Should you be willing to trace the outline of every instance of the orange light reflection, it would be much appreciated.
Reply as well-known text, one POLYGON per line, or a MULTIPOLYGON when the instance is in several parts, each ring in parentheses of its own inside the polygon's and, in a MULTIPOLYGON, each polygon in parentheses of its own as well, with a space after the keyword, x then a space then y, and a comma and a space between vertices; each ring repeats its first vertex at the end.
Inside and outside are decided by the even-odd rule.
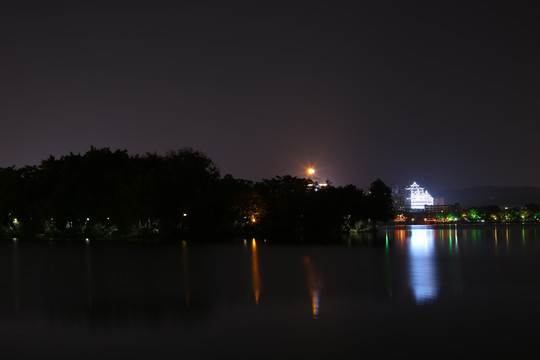
POLYGON ((253 237, 252 244, 252 283, 255 300, 256 304, 259 304, 261 289, 261 281, 259 272, 259 268, 257 252, 257 245, 255 240, 253 237))
POLYGON ((313 263, 309 256, 304 256, 303 261, 305 267, 307 272, 307 279, 312 305, 312 310, 313 318, 316 319, 318 318, 319 310, 319 300, 320 280, 316 273, 313 263))

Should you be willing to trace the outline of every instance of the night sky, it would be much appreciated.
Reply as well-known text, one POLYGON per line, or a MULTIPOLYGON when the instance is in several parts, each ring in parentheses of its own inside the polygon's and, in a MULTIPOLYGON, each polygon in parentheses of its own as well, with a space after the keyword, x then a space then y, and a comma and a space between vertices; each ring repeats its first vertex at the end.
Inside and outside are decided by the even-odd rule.
POLYGON ((13 1, 0 11, 0 125, 0 167, 36 165, 45 157, 87 152, 91 146, 126 150, 131 154, 159 153, 190 147, 203 152, 216 162, 222 174, 257 181, 287 174, 303 177, 305 166, 314 165, 321 177, 339 185, 353 184, 364 188, 378 177, 389 185, 404 186, 416 181, 433 193, 443 189, 483 185, 516 186, 540 186, 539 146, 540 118, 540 1, 349 1, 130 1, 13 1))

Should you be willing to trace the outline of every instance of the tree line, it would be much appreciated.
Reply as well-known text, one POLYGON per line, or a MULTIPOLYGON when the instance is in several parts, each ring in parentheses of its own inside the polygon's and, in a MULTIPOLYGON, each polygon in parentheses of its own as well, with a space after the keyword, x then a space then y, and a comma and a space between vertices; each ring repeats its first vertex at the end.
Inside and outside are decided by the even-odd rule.
POLYGON ((309 179, 286 175, 256 182, 235 178, 228 173, 222 177, 215 163, 202 152, 189 148, 169 152, 163 156, 152 153, 131 156, 125 151, 91 147, 86 153, 65 155, 59 158, 51 156, 35 166, 0 168, 0 233, 5 236, 42 236, 50 238, 89 237, 112 238, 149 237, 156 238, 177 237, 214 240, 230 236, 258 236, 275 237, 327 235, 374 229, 377 223, 390 220, 393 216, 391 189, 379 179, 374 180, 367 192, 353 185, 341 186, 322 186, 309 179))

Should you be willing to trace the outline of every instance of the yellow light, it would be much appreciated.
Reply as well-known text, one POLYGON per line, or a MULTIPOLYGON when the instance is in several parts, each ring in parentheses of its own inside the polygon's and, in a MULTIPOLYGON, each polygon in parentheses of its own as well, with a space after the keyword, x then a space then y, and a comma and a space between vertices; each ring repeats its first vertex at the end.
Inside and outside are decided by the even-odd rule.
POLYGON ((311 175, 315 174, 315 169, 311 168, 310 167, 307 171, 309 175, 311 175))

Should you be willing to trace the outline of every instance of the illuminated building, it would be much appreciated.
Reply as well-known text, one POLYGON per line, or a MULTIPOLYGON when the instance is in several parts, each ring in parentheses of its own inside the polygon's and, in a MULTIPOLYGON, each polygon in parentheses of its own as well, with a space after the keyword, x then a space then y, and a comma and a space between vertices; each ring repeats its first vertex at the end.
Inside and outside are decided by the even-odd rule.
POLYGON ((428 191, 421 187, 414 181, 413 184, 399 189, 393 189, 393 205, 395 210, 399 212, 415 211, 419 211, 426 210, 433 207, 435 203, 434 198, 430 195, 428 191))
POLYGON ((397 189, 393 189, 393 205, 395 210, 399 212, 416 211, 422 211, 426 209, 426 206, 434 206, 434 198, 430 195, 428 191, 421 187, 414 181, 413 184, 404 188, 397 189))
POLYGON ((426 205, 434 205, 434 198, 430 195, 428 191, 421 187, 415 182, 404 189, 410 192, 410 196, 406 199, 410 201, 410 209, 417 209, 424 210, 426 205))

